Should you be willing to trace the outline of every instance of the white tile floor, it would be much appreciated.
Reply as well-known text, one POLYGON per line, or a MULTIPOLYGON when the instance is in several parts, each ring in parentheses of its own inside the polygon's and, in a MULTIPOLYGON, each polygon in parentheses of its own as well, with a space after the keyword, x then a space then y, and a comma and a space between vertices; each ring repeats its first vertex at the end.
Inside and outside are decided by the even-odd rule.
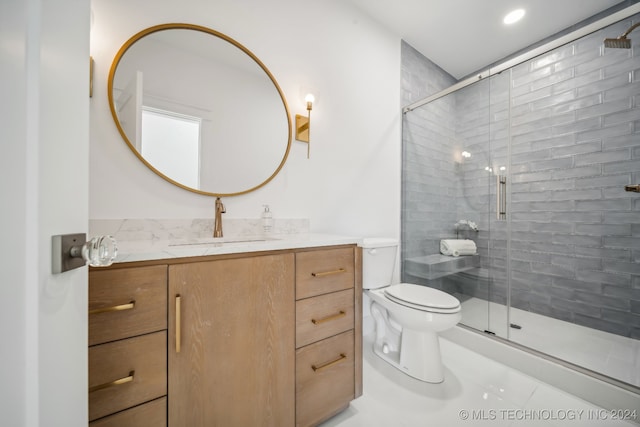
POLYGON ((462 303, 463 317, 461 323, 479 330, 489 329, 499 336, 547 354, 625 382, 640 387, 640 340, 624 337, 526 311, 513 308, 510 311, 510 318, 507 322, 507 311, 505 306, 476 298, 470 298, 462 303), (523 329, 507 328, 509 322, 519 324, 523 329))
MULTIPOLYGON (((569 425, 606 427, 611 426, 639 426, 635 423, 614 420, 612 414, 593 405, 451 342, 441 338, 441 349, 446 370, 444 383, 438 384, 423 383, 402 373, 373 354, 371 350, 371 335, 364 337, 363 395, 352 402, 349 408, 324 423, 322 427, 413 427, 432 426, 436 427, 459 426, 565 426, 569 425)), ((636 411, 636 422, 640 423, 640 408, 628 408, 636 411)))

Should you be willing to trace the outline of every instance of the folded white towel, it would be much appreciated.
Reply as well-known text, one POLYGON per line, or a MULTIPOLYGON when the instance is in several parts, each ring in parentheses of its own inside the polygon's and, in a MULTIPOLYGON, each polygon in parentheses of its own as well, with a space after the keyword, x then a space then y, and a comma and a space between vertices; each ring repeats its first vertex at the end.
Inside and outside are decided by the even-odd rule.
POLYGON ((465 255, 475 255, 477 252, 477 248, 475 242, 469 239, 445 239, 440 241, 440 252, 444 255, 456 256, 465 255))

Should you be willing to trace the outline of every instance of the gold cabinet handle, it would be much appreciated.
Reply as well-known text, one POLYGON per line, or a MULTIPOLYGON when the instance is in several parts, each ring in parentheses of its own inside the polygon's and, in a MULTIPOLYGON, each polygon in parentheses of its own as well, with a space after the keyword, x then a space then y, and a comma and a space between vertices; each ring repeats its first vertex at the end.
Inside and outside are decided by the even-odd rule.
POLYGON ((89 393, 91 393, 100 390, 120 385, 131 382, 135 379, 134 378, 135 371, 130 371, 128 376, 123 378, 118 379, 114 381, 94 386, 89 388, 89 393))
POLYGON ((311 319, 311 322, 316 325, 331 321, 345 316, 346 312, 341 310, 339 313, 332 315, 326 317, 321 319, 311 319))
POLYGON ((135 300, 128 303, 114 306, 110 307, 99 308, 91 310, 89 310, 89 315, 108 312, 113 312, 133 309, 135 306, 135 300))
POLYGON ((328 368, 339 363, 343 361, 347 358, 346 354, 342 353, 341 353, 339 357, 336 359, 319 366, 313 365, 311 367, 313 370, 315 372, 328 368))
POLYGON ((321 272, 315 273, 317 272, 313 272, 310 274, 314 277, 321 277, 336 274, 342 273, 346 272, 346 269, 342 268, 339 268, 341 269, 330 271, 325 272, 321 272))
POLYGON ((176 345, 176 353, 180 353, 181 347, 181 297, 179 293, 175 298, 176 310, 175 333, 176 345))

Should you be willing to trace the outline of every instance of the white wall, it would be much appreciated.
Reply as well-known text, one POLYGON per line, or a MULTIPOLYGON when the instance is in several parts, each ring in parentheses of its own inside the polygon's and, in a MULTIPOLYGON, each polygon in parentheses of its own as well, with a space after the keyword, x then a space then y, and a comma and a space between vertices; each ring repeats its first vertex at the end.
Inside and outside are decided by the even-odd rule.
MULTIPOLYGON (((401 125, 400 102, 400 37, 388 32, 346 2, 339 0, 186 0, 178 2, 171 0, 92 0, 92 10, 94 18, 91 36, 91 53, 96 63, 94 93, 91 103, 90 192, 90 219, 142 218, 207 218, 213 216, 214 202, 212 198, 185 191, 162 180, 142 165, 120 138, 109 111, 106 91, 109 67, 120 46, 132 35, 149 26, 171 22, 184 22, 206 26, 226 34, 244 45, 263 61, 275 77, 285 94, 292 115, 306 113, 304 98, 306 88, 313 88, 317 98, 312 114, 311 129, 311 159, 306 158, 307 145, 293 140, 289 158, 280 174, 266 186, 252 193, 224 200, 228 218, 259 218, 262 204, 270 204, 276 218, 310 218, 312 231, 362 236, 382 236, 399 237, 400 211, 401 125)), ((243 117, 234 117, 240 124, 243 117)))
POLYGON ((0 91, 3 100, 0 121, 1 142, 3 154, 0 158, 0 192, 3 202, 0 218, 0 270, 2 274, 0 290, 0 335, 3 341, 0 347, 0 412, 3 426, 87 426, 87 268, 56 275, 51 274, 51 235, 86 232, 88 225, 88 174, 89 100, 88 96, 89 0, 3 0, 0 4, 0 91))

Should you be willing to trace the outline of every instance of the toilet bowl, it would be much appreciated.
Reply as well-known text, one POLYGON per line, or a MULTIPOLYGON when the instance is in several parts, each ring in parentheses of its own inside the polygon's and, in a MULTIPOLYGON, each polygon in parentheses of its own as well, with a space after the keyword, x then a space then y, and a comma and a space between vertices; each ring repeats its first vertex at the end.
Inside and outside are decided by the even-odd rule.
POLYGON ((375 354, 406 374, 423 381, 437 384, 444 380, 444 370, 441 358, 438 333, 453 327, 461 320, 461 306, 459 301, 451 295, 430 287, 407 283, 391 284, 398 242, 393 239, 364 239, 362 244, 363 250, 363 288, 371 300, 371 313, 375 323, 375 337, 373 348, 375 354))

